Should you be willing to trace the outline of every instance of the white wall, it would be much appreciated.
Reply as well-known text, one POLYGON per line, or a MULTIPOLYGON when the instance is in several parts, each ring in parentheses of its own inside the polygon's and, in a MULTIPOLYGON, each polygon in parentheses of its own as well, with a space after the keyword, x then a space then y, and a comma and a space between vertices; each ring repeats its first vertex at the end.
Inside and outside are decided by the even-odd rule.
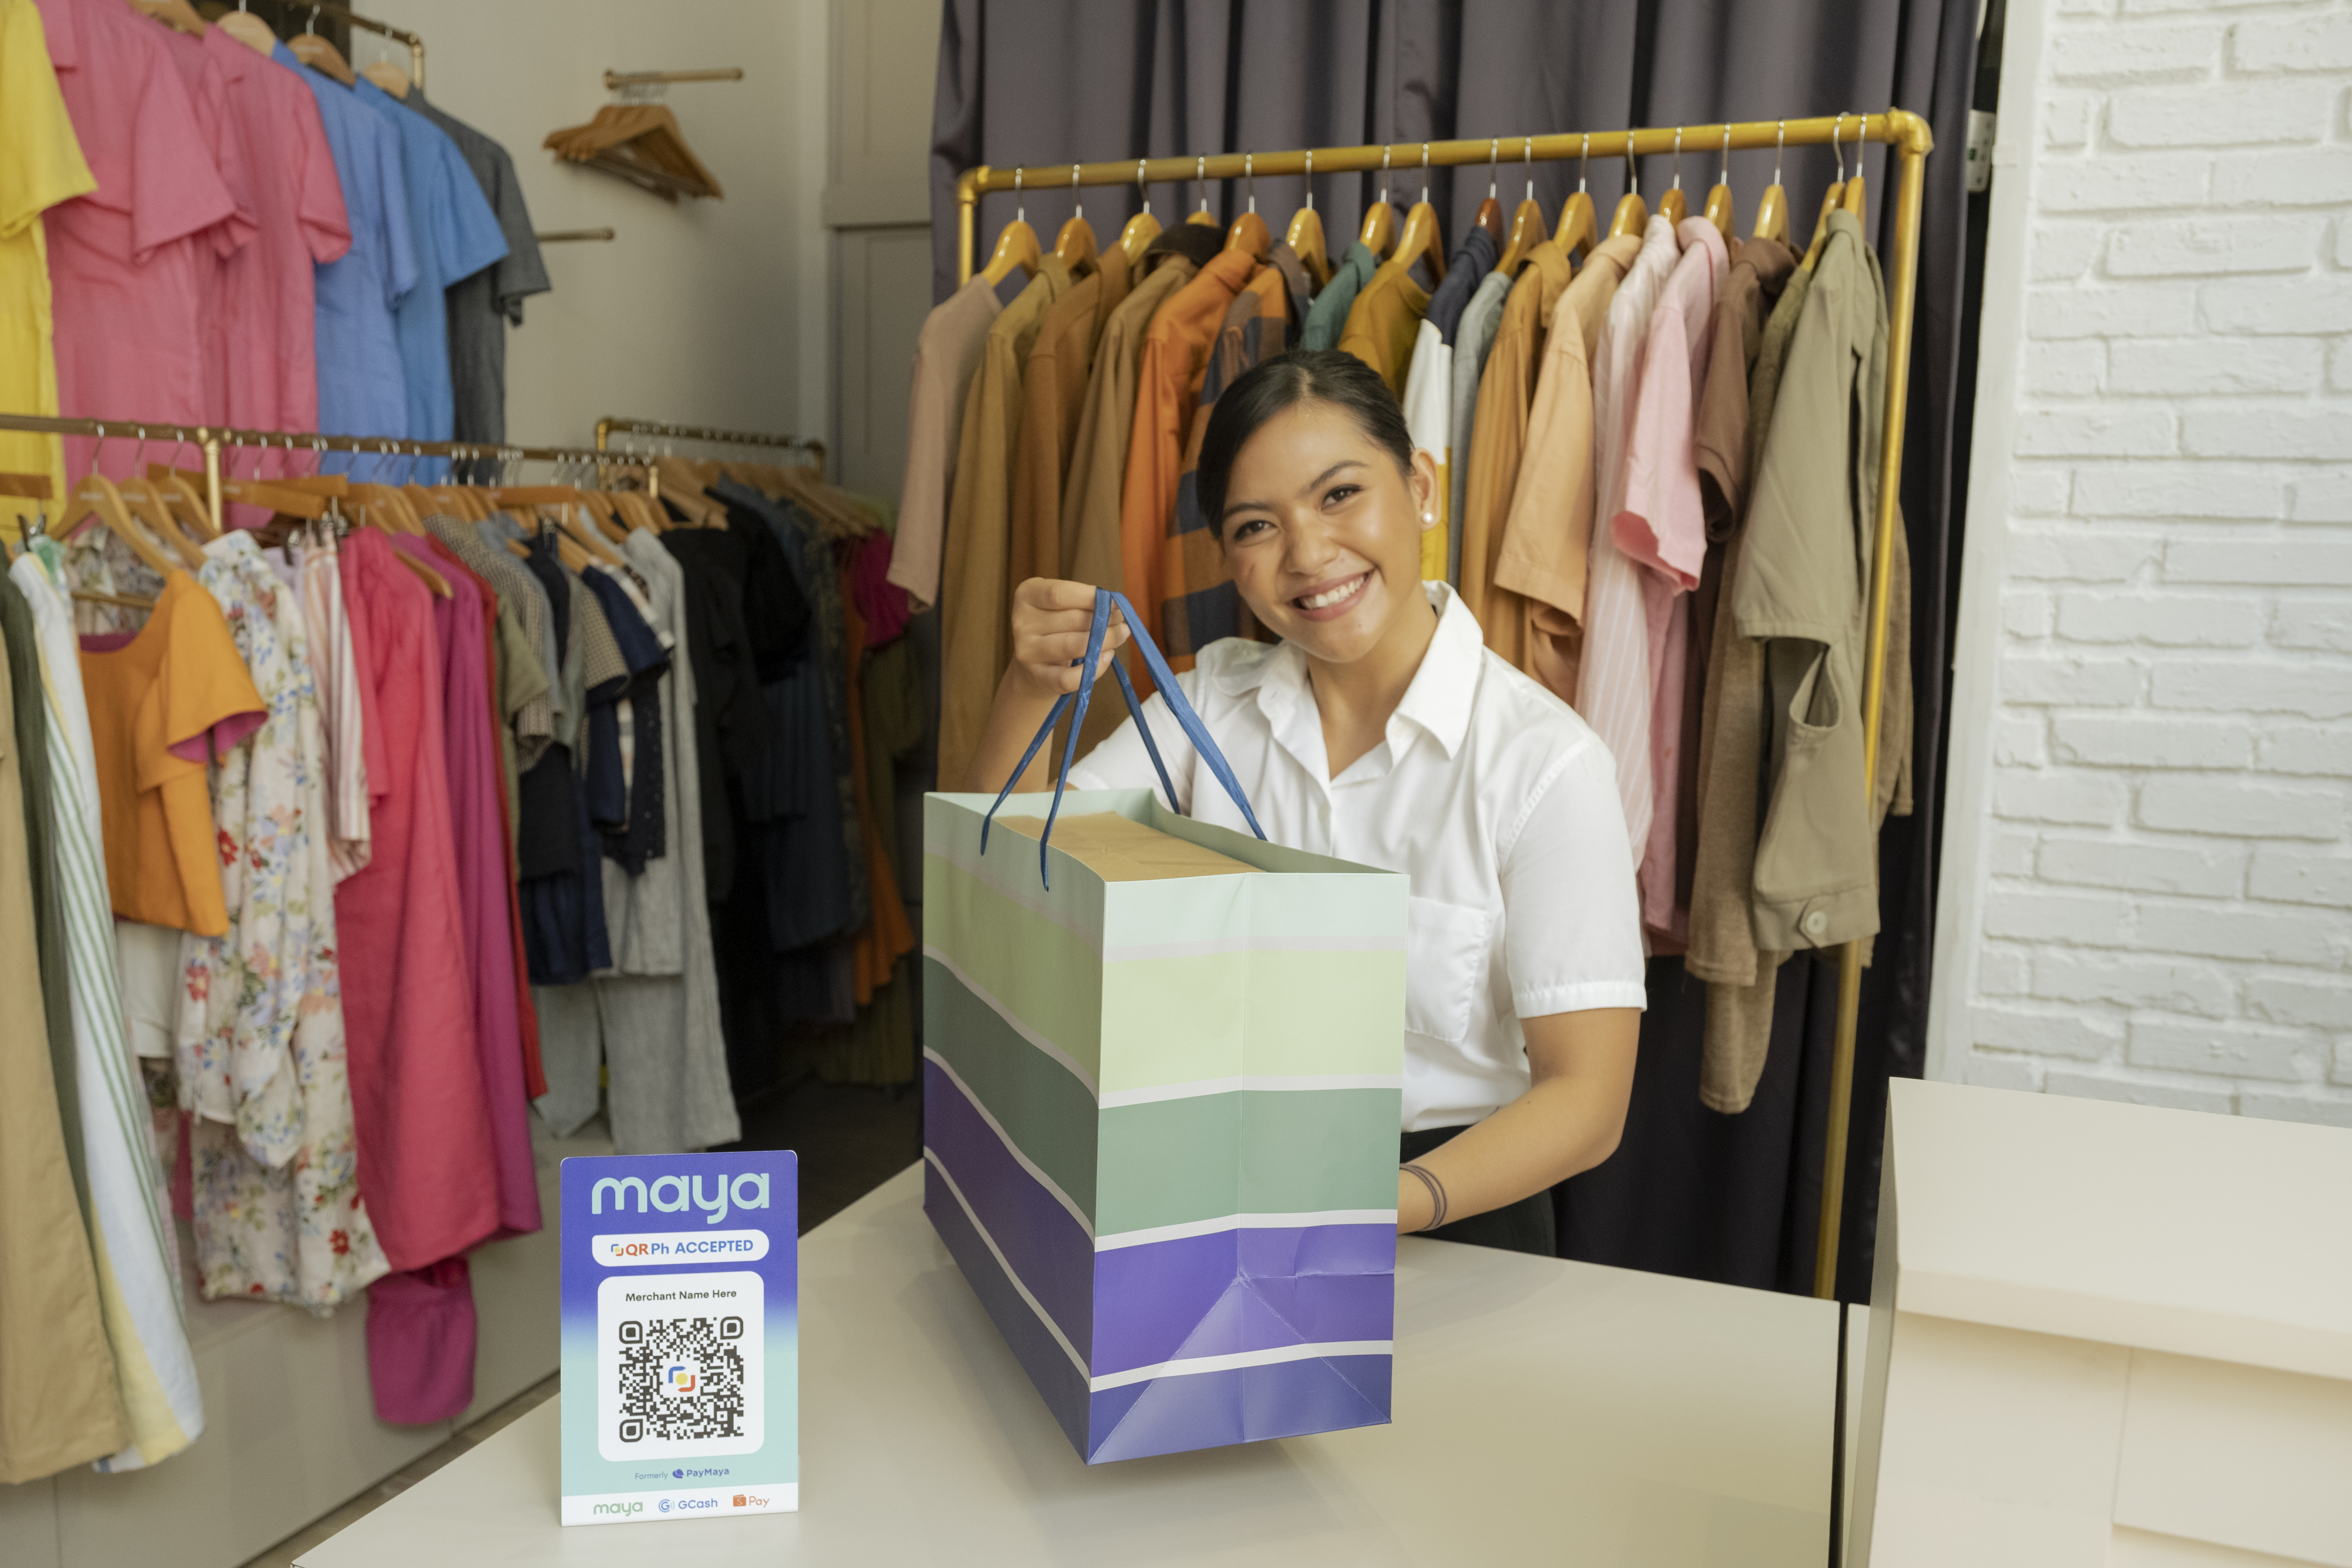
POLYGON ((2011 0, 2000 98, 1975 452, 1962 589, 1931 1077, 2351 1126, 2352 1121, 2352 153, 2345 117, 2352 70, 2352 9, 2342 4, 2152 0, 2011 0))
MULTIPOLYGON (((538 230, 614 227, 615 242, 551 245, 544 252, 554 291, 527 302, 525 325, 509 331, 509 437, 517 442, 584 444, 603 414, 825 437, 829 434, 827 249, 821 216, 828 110, 827 9, 822 0, 382 0, 364 12, 421 34, 427 47, 427 93, 437 106, 501 142, 514 159, 538 230), (609 98, 603 71, 742 67, 742 82, 673 85, 667 99, 691 146, 725 188, 725 199, 670 205, 614 177, 559 162, 541 145, 550 131, 586 122, 609 98)), ((353 65, 382 57, 406 65, 405 49, 354 30, 353 65)))

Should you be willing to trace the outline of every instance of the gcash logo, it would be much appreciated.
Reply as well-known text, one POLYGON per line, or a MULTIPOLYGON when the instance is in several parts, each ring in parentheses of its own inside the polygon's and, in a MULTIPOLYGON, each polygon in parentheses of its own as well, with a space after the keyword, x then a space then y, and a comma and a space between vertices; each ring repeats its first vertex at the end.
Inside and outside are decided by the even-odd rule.
POLYGON ((699 1384, 696 1371, 682 1363, 672 1363, 667 1368, 666 1378, 668 1391, 674 1395, 684 1395, 692 1394, 699 1384))
MULTIPOLYGON (((640 1500, 623 1503, 599 1503, 593 1505, 591 1512, 595 1515, 627 1517, 643 1511, 644 1505, 640 1500)), ((662 1505, 664 1512, 668 1510, 666 1500, 662 1505)))
POLYGON ((710 1178, 716 1184, 715 1194, 704 1194, 705 1176, 664 1175, 648 1185, 639 1177, 601 1177, 592 1187, 592 1215, 604 1214, 603 1202, 607 1187, 613 1190, 615 1214, 626 1211, 631 1189, 635 1192, 636 1212, 686 1213, 690 1207, 704 1210, 706 1225, 723 1223, 731 1208, 765 1209, 771 1207, 768 1173, 748 1173, 730 1179, 722 1174, 710 1178))

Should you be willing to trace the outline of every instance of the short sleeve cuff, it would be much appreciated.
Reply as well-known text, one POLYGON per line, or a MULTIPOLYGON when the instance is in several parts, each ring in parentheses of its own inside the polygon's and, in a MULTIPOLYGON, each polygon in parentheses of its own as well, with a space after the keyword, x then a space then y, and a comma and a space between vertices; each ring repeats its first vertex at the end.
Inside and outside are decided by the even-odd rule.
POLYGON ((1523 1019, 1565 1013, 1610 1008, 1646 1009, 1646 988, 1641 982, 1597 981, 1513 989, 1513 1005, 1516 1016, 1523 1019))

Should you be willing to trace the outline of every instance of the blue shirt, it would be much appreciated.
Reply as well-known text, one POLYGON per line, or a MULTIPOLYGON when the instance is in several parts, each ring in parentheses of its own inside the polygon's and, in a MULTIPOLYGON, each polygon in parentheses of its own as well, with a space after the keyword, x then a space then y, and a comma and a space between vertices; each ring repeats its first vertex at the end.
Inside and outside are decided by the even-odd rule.
MULTIPOLYGON (((444 289, 504 258, 509 249, 496 216, 456 143, 437 127, 362 77, 353 90, 356 100, 397 132, 401 147, 416 274, 415 287, 401 299, 395 311, 398 348, 405 382, 407 437, 446 442, 453 437, 455 408, 444 289)), ((425 467, 439 471, 444 460, 431 459, 425 467)))
POLYGON ((398 137, 347 89, 304 67, 281 42, 270 58, 299 76, 316 99, 345 202, 352 240, 344 257, 315 268, 315 310, 320 430, 327 434, 395 437, 407 435, 405 381, 394 322, 394 309, 418 282, 398 137))

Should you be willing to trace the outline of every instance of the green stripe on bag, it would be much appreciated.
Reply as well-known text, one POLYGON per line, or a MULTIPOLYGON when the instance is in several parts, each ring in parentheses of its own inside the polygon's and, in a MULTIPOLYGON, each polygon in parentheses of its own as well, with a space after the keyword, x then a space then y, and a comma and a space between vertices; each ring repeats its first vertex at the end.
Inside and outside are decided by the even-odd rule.
POLYGON ((1394 951, 1244 951, 1119 962, 1099 966, 1103 1015, 1108 1018, 1110 1047, 1097 1076, 1103 1094, 1225 1078, 1394 1075, 1401 1057, 1404 1005, 1402 968, 1394 951))
POLYGON ((1065 1068, 1028 1040, 935 958, 924 960, 925 1047, 938 1054, 1021 1152, 1090 1218, 1095 1209, 1097 1108, 1092 1092, 1065 1068))
POLYGON ((1401 1118, 1401 1091, 1394 1089, 1332 1089, 1306 1091, 1244 1091, 1115 1108, 1101 1111, 1099 1178, 1093 1206, 1096 1235, 1109 1235, 1234 1215, 1393 1208, 1397 1196, 1394 1142, 1401 1118))
MULTIPOLYGON (((1010 898, 979 877, 933 856, 927 856, 925 896, 928 931, 937 937, 937 952, 971 982, 1076 1061, 1089 1081, 1098 1081, 1103 963, 1087 938, 1010 898)), ((1033 859, 1026 868, 1033 881, 1036 873, 1033 859)))

